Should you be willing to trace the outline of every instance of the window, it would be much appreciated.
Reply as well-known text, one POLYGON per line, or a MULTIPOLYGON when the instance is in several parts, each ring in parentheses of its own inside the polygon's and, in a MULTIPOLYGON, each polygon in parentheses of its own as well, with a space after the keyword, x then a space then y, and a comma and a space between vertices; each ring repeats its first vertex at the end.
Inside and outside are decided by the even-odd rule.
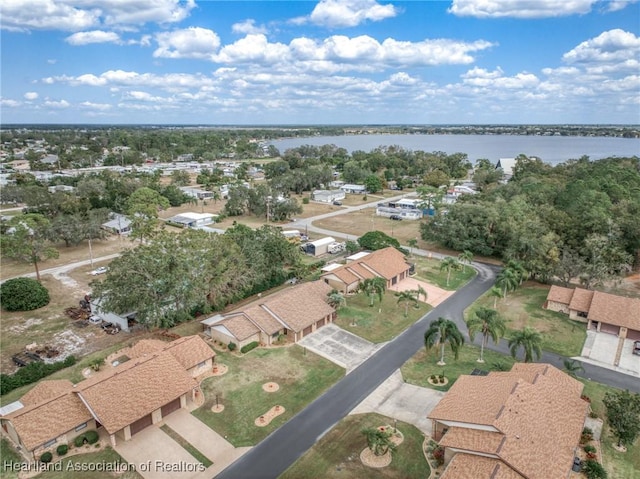
POLYGON ((579 311, 577 315, 579 317, 583 318, 587 318, 588 314, 589 313, 585 312, 579 311))
POLYGON ((82 424, 76 427, 75 430, 77 432, 82 430, 86 428, 87 427, 87 423, 83 423, 85 424, 82 424))

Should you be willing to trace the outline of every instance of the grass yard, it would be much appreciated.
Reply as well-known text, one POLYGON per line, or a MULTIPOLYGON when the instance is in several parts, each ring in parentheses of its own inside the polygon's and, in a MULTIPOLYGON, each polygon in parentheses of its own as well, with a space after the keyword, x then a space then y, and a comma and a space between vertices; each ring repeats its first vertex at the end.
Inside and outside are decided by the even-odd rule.
MULTIPOLYGON (((586 338, 586 323, 570 320, 567 315, 543 309, 543 305, 550 287, 536 282, 527 281, 517 290, 508 294, 507 299, 497 299, 497 311, 506 319, 508 331, 505 337, 509 338, 510 334, 527 326, 533 327, 541 333, 543 338, 542 349, 569 357, 580 355, 586 338)), ((482 307, 493 308, 494 299, 486 294, 474 303, 467 311, 465 317, 470 317, 477 308, 482 307)))
POLYGON ((420 257, 415 257, 410 260, 415 263, 416 269, 416 279, 423 280, 433 284, 445 290, 454 291, 458 289, 471 280, 477 273, 475 269, 467 265, 463 269, 457 270, 452 270, 450 276, 448 286, 447 283, 447 270, 440 270, 441 261, 436 259, 420 257))
POLYGON ((440 366, 436 364, 440 357, 440 351, 438 346, 427 352, 424 348, 419 351, 401 367, 402 376, 408 383, 441 391, 448 391, 460 375, 470 374, 475 368, 487 371, 510 370, 515 361, 514 359, 485 349, 484 354, 485 363, 478 363, 480 348, 469 345, 463 346, 460 351, 458 360, 456 361, 448 344, 445 348, 445 366, 440 366), (431 375, 440 375, 444 373, 448 381, 445 385, 437 386, 429 384, 428 380, 431 375))
POLYGON ((373 307, 369 306, 370 299, 362 292, 355 295, 347 297, 347 305, 340 308, 336 322, 340 327, 374 343, 378 343, 391 340, 407 328, 430 310, 431 306, 421 302, 416 303, 420 306, 416 309, 413 305, 409 305, 408 316, 404 318, 404 304, 398 304, 396 295, 388 291, 383 296, 382 304, 375 298, 373 307))
POLYGON ((261 349, 256 349, 242 356, 226 352, 219 352, 216 361, 228 366, 229 372, 223 376, 213 377, 204 380, 201 386, 206 398, 204 405, 193 412, 195 416, 221 435, 226 437, 235 447, 254 445, 287 421, 345 375, 344 369, 295 345, 288 347, 261 349), (267 426, 259 427, 254 424, 255 419, 264 414, 276 404, 285 408, 285 412, 276 418, 267 426), (274 381, 280 386, 277 392, 267 392, 262 389, 263 383, 274 381), (224 411, 216 414, 210 410, 216 403, 216 394, 224 407, 224 411))
POLYGON ((0 476, 6 479, 14 479, 18 478, 18 472, 9 467, 9 464, 20 463, 24 461, 22 457, 14 448, 11 442, 6 438, 4 437, 0 439, 0 476))
POLYGON ((344 479, 377 478, 393 479, 422 478, 429 477, 430 469, 422 451, 424 437, 418 429, 411 425, 401 422, 397 422, 397 428, 404 436, 404 441, 398 447, 389 466, 379 469, 374 469, 363 465, 359 457, 362 450, 368 446, 361 432, 364 428, 393 424, 393 419, 376 414, 361 415, 348 416, 341 421, 283 474, 279 479, 303 479, 310 478, 323 479, 340 478, 344 479))
POLYGON ((116 452, 111 447, 107 447, 101 451, 78 455, 63 459, 60 463, 59 470, 51 466, 51 470, 38 474, 34 479, 112 479, 117 476, 120 479, 144 479, 139 473, 133 470, 134 466, 128 466, 126 461, 116 452))

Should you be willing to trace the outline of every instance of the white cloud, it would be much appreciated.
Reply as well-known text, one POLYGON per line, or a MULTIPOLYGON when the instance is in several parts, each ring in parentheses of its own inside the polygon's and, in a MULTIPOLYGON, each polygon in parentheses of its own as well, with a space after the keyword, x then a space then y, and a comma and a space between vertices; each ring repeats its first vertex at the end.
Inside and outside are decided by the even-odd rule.
POLYGON ((141 25, 148 23, 155 23, 162 24, 180 22, 189 16, 190 12, 195 6, 195 0, 137 0, 133 1, 111 0, 3 0, 0 4, 0 15, 2 19, 2 28, 15 31, 46 30, 80 31, 99 26, 121 27, 141 25))
POLYGON ((498 67, 495 71, 490 71, 476 67, 462 75, 463 80, 463 84, 478 87, 497 89, 523 89, 523 90, 535 88, 540 82, 538 78, 532 74, 524 72, 518 73, 511 77, 504 76, 504 72, 498 67))
POLYGON ((140 87, 140 86, 164 89, 173 89, 173 90, 198 88, 215 86, 215 81, 210 77, 200 74, 173 73, 161 75, 157 75, 150 73, 145 73, 141 74, 133 71, 113 70, 109 70, 99 75, 91 74, 83 74, 75 77, 65 75, 45 78, 41 81, 46 84, 62 83, 74 86, 81 86, 108 87, 118 91, 118 87, 140 87))
POLYGON ((39 96, 37 92, 27 92, 24 94, 24 98, 27 100, 31 101, 36 100, 39 96))
POLYGON ((190 28, 160 33, 156 34, 156 39, 160 47, 154 51, 153 56, 164 58, 192 58, 204 60, 212 60, 220 45, 220 40, 217 34, 211 30, 198 27, 190 27, 190 28))
POLYGON ((87 101, 79 103, 79 106, 84 109, 90 110, 105 111, 111 110, 114 107, 110 104, 104 103, 96 103, 87 101))
POLYGON ((81 45, 85 45, 93 43, 120 43, 121 41, 120 36, 114 32, 108 32, 100 30, 95 30, 89 31, 75 33, 66 38, 65 41, 70 44, 76 46, 81 45))
POLYGON ((214 61, 222 63, 279 63, 286 60, 289 56, 289 50, 288 46, 281 43, 270 43, 264 34, 251 34, 239 40, 220 49, 219 54, 214 56, 214 61))
POLYGON ((48 59, 47 62, 49 64, 55 64, 57 63, 57 59, 48 59))
POLYGON ((374 0, 320 0, 310 15, 306 17, 301 17, 293 19, 291 23, 300 24, 308 22, 321 26, 331 28, 354 27, 364 22, 369 21, 375 22, 394 17, 398 14, 398 10, 393 4, 387 4, 383 5, 374 0))
POLYGON ((598 0, 453 0, 452 4, 448 11, 456 16, 468 16, 482 18, 499 18, 503 17, 520 18, 544 18, 586 14, 598 0))
POLYGON ((605 2, 605 4, 607 11, 612 12, 621 10, 627 7, 627 6, 638 2, 638 0, 609 0, 605 2))
POLYGON ((72 105, 64 99, 58 101, 47 99, 46 100, 43 104, 45 107, 53 109, 65 109, 70 107, 72 105))
POLYGON ((575 48, 563 55, 563 60, 568 63, 588 63, 621 62, 637 58, 640 53, 640 38, 629 32, 624 31, 620 29, 614 29, 609 31, 604 32, 597 37, 593 38, 581 43, 575 48))
POLYGON ((255 25, 255 19, 248 19, 246 20, 232 25, 232 30, 234 33, 247 34, 267 34, 267 29, 262 25, 255 25))
POLYGON ((0 106, 5 107, 12 108, 16 108, 20 106, 21 106, 21 102, 11 99, 0 98, 0 106))

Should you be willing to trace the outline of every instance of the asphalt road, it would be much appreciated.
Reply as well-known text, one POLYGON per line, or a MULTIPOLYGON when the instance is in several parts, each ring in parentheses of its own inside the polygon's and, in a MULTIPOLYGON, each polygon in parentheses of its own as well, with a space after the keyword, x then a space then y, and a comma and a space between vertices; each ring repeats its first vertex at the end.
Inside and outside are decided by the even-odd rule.
POLYGON ((480 296, 492 286, 498 269, 492 266, 477 264, 480 273, 473 280, 455 294, 428 313, 304 409, 290 420, 217 476, 218 479, 275 479, 281 474, 397 369, 423 347, 423 335, 431 320, 442 316, 451 319, 462 318, 463 311, 480 296))

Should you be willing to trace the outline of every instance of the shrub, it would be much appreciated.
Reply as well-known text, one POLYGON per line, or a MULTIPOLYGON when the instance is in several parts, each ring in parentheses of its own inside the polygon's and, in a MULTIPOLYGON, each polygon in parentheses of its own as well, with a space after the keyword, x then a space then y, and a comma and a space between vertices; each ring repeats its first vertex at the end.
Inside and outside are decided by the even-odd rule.
POLYGON ((431 375, 430 378, 433 382, 434 381, 437 379, 437 376, 435 375, 431 375))
POLYGON ((252 342, 247 344, 241 348, 241 352, 244 353, 246 353, 252 350, 258 346, 259 344, 258 342, 254 341, 252 342))
POLYGON ((56 451, 58 455, 59 456, 63 456, 67 454, 68 450, 68 445, 64 444, 63 444, 57 447, 56 451))
POLYGON ((580 444, 585 444, 593 440, 593 432, 590 428, 586 427, 585 427, 582 432, 580 440, 580 444))
POLYGON ((310 201, 308 197, 305 197, 302 199, 302 203, 305 204, 309 204, 310 201))
POLYGON ((19 369, 13 375, 0 374, 0 395, 3 395, 17 388, 37 381, 57 371, 72 366, 76 361, 75 356, 71 355, 64 360, 49 364, 42 362, 33 362, 19 369))
POLYGON ((88 444, 93 444, 99 441, 99 436, 98 432, 94 430, 90 430, 85 433, 85 436, 88 444))
POLYGON ((607 479, 607 473, 601 464, 596 461, 592 459, 588 459, 583 466, 582 472, 586 475, 588 479, 607 479))
POLYGON ((35 279, 22 277, 8 280, 0 286, 0 303, 3 308, 8 311, 28 311, 37 309, 47 305, 50 300, 49 293, 47 289, 35 279))
POLYGON ((227 347, 228 347, 229 351, 234 351, 237 347, 237 346, 234 342, 230 342, 227 347))
POLYGON ((438 446, 433 449, 432 454, 433 459, 435 460, 438 466, 441 466, 444 462, 445 451, 443 447, 439 446, 438 446))
POLYGON ((46 452, 44 452, 40 457, 40 461, 43 463, 48 463, 52 461, 53 457, 52 453, 48 451, 46 452))

